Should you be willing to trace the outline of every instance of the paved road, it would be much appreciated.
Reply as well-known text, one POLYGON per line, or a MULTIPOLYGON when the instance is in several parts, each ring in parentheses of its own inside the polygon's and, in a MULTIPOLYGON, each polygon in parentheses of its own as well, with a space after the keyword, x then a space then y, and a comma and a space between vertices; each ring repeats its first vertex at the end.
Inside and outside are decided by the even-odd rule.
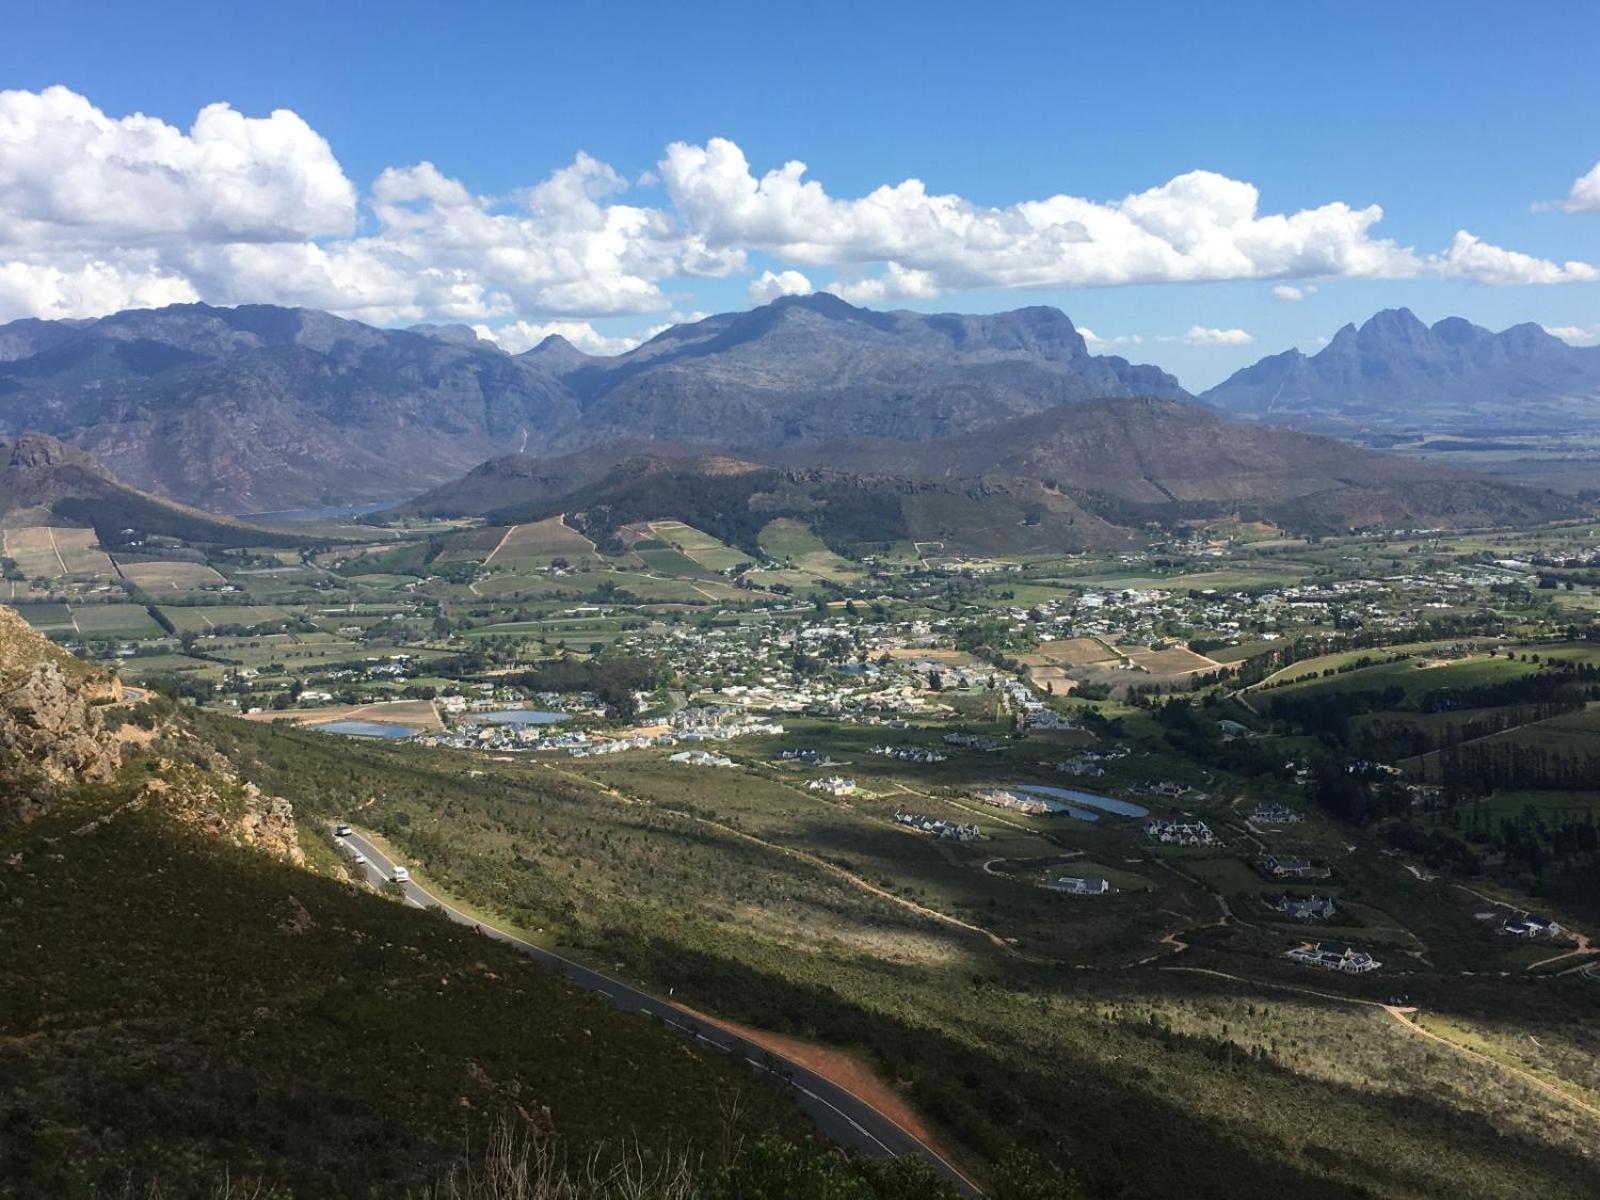
MULTIPOLYGON (((798 1101, 832 1140, 873 1157, 919 1155, 967 1196, 982 1196, 982 1192, 936 1151, 866 1101, 799 1064, 758 1047, 696 1017, 685 1009, 484 923, 453 907, 413 881, 403 884, 407 903, 420 908, 438 907, 453 921, 475 928, 484 935, 514 947, 554 969, 579 986, 599 995, 620 1011, 654 1016, 680 1035, 743 1061, 796 1091, 798 1101)), ((366 858, 368 881, 379 887, 392 882, 395 863, 366 837, 354 832, 343 839, 366 858)))

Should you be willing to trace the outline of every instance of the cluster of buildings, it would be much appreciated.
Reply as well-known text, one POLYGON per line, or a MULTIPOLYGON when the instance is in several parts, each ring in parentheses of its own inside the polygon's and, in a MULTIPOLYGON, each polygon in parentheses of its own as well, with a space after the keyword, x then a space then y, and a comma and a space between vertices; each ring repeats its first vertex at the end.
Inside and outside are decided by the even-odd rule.
POLYGON ((1331 868, 1319 865, 1307 858, 1282 855, 1268 855, 1261 860, 1260 866, 1265 875, 1275 880, 1296 879, 1325 879, 1331 876, 1331 868))
POLYGON ((1286 956, 1292 961, 1303 965, 1352 974, 1362 974, 1376 969, 1383 965, 1367 953, 1338 942, 1317 942, 1294 947, 1286 952, 1286 956))
POLYGON ((1045 886, 1051 890, 1070 895, 1086 896, 1111 894, 1115 889, 1108 880, 1100 877, 1086 876, 1069 876, 1063 875, 1047 882, 1045 886))
POLYGON ((838 797, 852 794, 858 789, 855 779, 835 775, 809 780, 806 784, 808 790, 820 791, 838 797))
POLYGON ((732 767, 734 764, 732 759, 725 756, 702 750, 683 750, 669 756, 669 762, 696 766, 711 767, 732 767))
POLYGON ((927 816, 897 810, 893 817, 897 823, 932 835, 937 838, 962 842, 972 842, 979 840, 980 834, 977 824, 959 824, 927 816))
POLYGON ((1203 820, 1192 820, 1157 818, 1148 822, 1145 827, 1145 834, 1161 844, 1183 846, 1219 846, 1222 842, 1203 820))
POLYGON ((872 747, 871 753, 899 761, 908 762, 923 765, 930 765, 947 761, 947 755, 928 748, 911 746, 894 747, 886 745, 872 747))
POLYGON ((1286 894, 1273 903, 1273 907, 1282 914, 1296 920, 1306 921, 1331 919, 1336 911, 1336 905, 1331 898, 1313 895, 1303 897, 1286 894))

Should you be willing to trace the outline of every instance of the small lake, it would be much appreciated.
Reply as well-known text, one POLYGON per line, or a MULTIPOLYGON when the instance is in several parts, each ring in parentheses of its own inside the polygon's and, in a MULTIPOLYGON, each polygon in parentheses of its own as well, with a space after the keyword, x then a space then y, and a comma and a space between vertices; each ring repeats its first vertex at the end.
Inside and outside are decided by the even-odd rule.
POLYGON ((530 710, 498 710, 500 711, 468 713, 462 715, 462 720, 469 723, 474 722, 508 725, 530 725, 535 726, 555 724, 569 719, 567 713, 530 710))
POLYGON ((1011 790, 1047 800, 1061 802, 1066 812, 1079 819, 1097 820, 1095 813, 1084 813, 1083 808, 1093 809, 1112 814, 1136 818, 1147 816, 1150 811, 1139 804, 1080 790, 1033 784, 1012 785, 1011 790))
POLYGON ((387 739, 398 739, 408 737, 418 732, 415 728, 403 725, 359 720, 339 720, 311 726, 314 730, 356 737, 387 739))

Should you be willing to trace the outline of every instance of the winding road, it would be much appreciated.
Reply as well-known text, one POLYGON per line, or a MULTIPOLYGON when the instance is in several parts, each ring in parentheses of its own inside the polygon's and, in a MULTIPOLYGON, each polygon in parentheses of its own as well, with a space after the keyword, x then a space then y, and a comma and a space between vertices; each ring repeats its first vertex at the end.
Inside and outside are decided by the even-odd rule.
MULTIPOLYGON (((743 1062, 795 1091, 798 1101, 830 1139, 871 1157, 919 1156, 967 1196, 982 1197, 980 1189, 932 1147, 865 1100, 795 1061, 754 1045, 699 1015, 497 928, 459 910, 412 880, 402 885, 407 904, 420 908, 437 907, 450 919, 515 948, 565 976, 571 982, 602 997, 617 1010, 657 1019, 676 1033, 743 1062)), ((342 840, 365 857, 368 882, 381 887, 392 883, 396 863, 368 837, 353 831, 342 840)))

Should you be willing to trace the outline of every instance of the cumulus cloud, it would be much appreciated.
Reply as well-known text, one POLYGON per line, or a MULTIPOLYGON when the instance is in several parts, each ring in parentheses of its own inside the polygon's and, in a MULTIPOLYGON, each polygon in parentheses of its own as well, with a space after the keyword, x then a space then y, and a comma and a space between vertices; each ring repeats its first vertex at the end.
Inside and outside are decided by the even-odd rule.
POLYGON ((1448 278, 1455 278, 1496 285, 1535 284, 1555 284, 1600 281, 1600 267, 1581 261, 1558 263, 1494 246, 1463 230, 1457 232, 1449 249, 1429 260, 1432 273, 1448 278))
POLYGON ((752 303, 764 304, 785 295, 807 295, 815 290, 810 280, 803 274, 795 270, 789 269, 777 273, 765 269, 759 278, 752 279, 748 287, 748 294, 752 303))
POLYGON ((1600 324, 1586 326, 1569 325, 1565 326, 1544 326, 1546 332, 1572 345, 1584 346, 1600 344, 1600 324))
POLYGON ((1560 206, 1567 211, 1575 213, 1587 213, 1600 212, 1600 161, 1593 168, 1574 182, 1565 201, 1560 206))
POLYGON ((932 299, 942 293, 933 273, 907 268, 890 261, 879 276, 842 281, 832 289, 843 299, 858 304, 872 304, 905 299, 932 299))
MULTIPOLYGON (((383 170, 363 194, 351 183, 326 140, 293 111, 251 117, 221 103, 203 107, 186 129, 146 115, 112 116, 65 87, 36 92, 0 91, 0 315, 80 316, 182 300, 301 304, 377 322, 460 321, 510 329, 620 315, 664 315, 685 298, 668 291, 671 281, 742 274, 750 253, 767 253, 790 265, 747 279, 752 300, 812 289, 816 268, 830 269, 834 291, 857 303, 930 300, 951 291, 1257 279, 1273 281, 1282 300, 1310 293, 1309 281, 1327 277, 1406 278, 1429 276, 1502 284, 1594 282, 1600 269, 1579 261, 1555 262, 1491 245, 1464 231, 1438 253, 1420 253, 1374 232, 1383 210, 1336 200, 1290 213, 1264 212, 1253 184, 1197 170, 1124 197, 1099 200, 1063 193, 996 207, 933 191, 913 178, 850 199, 833 196, 796 160, 758 175, 739 146, 725 139, 668 145, 654 172, 632 178, 582 152, 540 181, 503 196, 484 196, 425 161, 383 170), (659 178, 666 204, 632 203, 633 189, 659 178)), ((1600 202, 1600 174, 1575 184, 1569 208, 1600 202)), ((594 332, 588 346, 613 346, 617 339, 594 332)))
POLYGON ((1339 200, 1291 213, 1262 213, 1255 186, 1210 171, 1193 171, 1120 199, 1097 201, 1065 194, 998 207, 979 205, 957 195, 932 193, 915 178, 849 200, 832 197, 798 160, 756 176, 740 147, 723 138, 701 145, 673 143, 658 167, 679 218, 710 246, 765 250, 800 264, 855 268, 883 262, 883 274, 845 285, 860 300, 929 295, 966 288, 1068 287, 1250 279, 1397 278, 1437 275, 1495 283, 1576 281, 1586 278, 1587 263, 1549 263, 1477 242, 1474 254, 1457 243, 1441 254, 1427 256, 1372 233, 1383 212, 1377 204, 1357 208, 1339 200), (1518 269, 1507 270, 1497 256, 1525 259, 1518 269))
POLYGON ((1243 329, 1235 328, 1211 328, 1194 325, 1181 337, 1184 343, 1191 346, 1208 347, 1227 347, 1249 345, 1254 341, 1253 336, 1243 329))
POLYGON ((205 106, 187 132, 141 113, 114 120, 81 96, 57 85, 39 93, 0 90, 0 244, 97 245, 107 242, 139 243, 174 235, 217 241, 272 241, 350 234, 356 221, 357 196, 326 141, 295 113, 281 109, 264 118, 248 118, 222 103, 205 106))

